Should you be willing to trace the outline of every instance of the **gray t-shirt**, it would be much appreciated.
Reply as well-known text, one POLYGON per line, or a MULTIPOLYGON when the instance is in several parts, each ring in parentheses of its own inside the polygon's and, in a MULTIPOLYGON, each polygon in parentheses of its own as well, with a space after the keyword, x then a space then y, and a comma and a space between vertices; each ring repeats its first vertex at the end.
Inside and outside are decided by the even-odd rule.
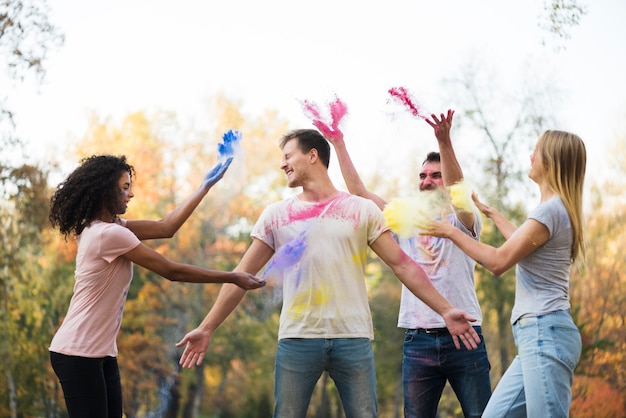
POLYGON ((526 257, 518 262, 516 268, 516 288, 515 301, 511 317, 511 324, 515 323, 521 316, 538 316, 560 310, 570 309, 569 292, 569 279, 573 239, 573 234, 568 213, 560 197, 556 195, 542 203, 529 213, 528 219, 534 219, 547 227, 549 231, 549 239, 543 244, 526 257))

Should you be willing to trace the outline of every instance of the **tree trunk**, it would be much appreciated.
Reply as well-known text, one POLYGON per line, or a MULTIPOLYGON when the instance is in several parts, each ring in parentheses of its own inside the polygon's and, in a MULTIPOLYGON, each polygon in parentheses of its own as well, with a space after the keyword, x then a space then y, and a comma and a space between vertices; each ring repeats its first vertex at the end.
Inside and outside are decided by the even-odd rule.
MULTIPOLYGON (((507 311, 506 307, 506 303, 503 290, 498 293, 503 296, 499 300, 496 308, 498 329, 497 329, 500 364, 501 370, 500 368, 499 378, 503 375, 510 363, 510 356, 508 348, 509 333, 510 327, 510 312, 507 311)), ((504 278, 495 275, 494 280, 501 288, 500 284, 504 284, 504 278)))
POLYGON ((17 399, 14 379, 9 367, 7 371, 7 376, 9 395, 9 403, 11 418, 17 418, 17 399))
POLYGON ((193 418, 198 416, 202 400, 202 394, 204 386, 204 382, 203 378, 204 374, 204 366, 202 365, 195 368, 196 382, 191 382, 188 387, 187 394, 187 400, 183 408, 182 418, 193 418))
POLYGON ((178 412, 180 408, 180 375, 176 374, 174 377, 174 381, 168 390, 166 395, 167 399, 165 400, 166 404, 161 418, 175 418, 178 416, 178 412))

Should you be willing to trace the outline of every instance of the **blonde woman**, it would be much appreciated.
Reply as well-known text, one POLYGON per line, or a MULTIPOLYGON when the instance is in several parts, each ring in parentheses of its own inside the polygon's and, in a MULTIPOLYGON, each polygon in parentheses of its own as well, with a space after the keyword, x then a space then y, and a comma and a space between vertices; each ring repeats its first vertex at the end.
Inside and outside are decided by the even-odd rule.
POLYGON ((447 223, 431 221, 424 234, 449 238, 467 254, 497 276, 516 265, 516 292, 511 321, 518 353, 497 386, 484 412, 483 417, 568 417, 573 375, 581 353, 581 341, 580 334, 570 315, 569 287, 571 265, 579 258, 584 258, 582 215, 582 194, 586 163, 586 152, 584 142, 577 135, 560 131, 546 131, 539 138, 531 158, 530 178, 539 186, 540 202, 520 227, 516 227, 494 209, 480 202, 475 195, 472 196, 478 208, 493 221, 507 240, 499 249, 476 241, 447 223))

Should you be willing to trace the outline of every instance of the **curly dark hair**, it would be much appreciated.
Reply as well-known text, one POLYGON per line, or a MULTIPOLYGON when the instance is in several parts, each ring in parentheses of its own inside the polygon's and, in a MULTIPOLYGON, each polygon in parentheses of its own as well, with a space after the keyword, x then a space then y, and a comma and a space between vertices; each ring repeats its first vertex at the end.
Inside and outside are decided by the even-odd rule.
POLYGON ((134 168, 126 162, 126 156, 94 155, 81 160, 79 165, 57 188, 51 199, 51 206, 49 214, 49 219, 53 227, 59 227, 60 232, 67 238, 72 235, 78 236, 91 222, 99 217, 104 209, 115 214, 116 203, 119 198, 119 179, 124 172, 128 172, 133 180, 135 173, 134 168))

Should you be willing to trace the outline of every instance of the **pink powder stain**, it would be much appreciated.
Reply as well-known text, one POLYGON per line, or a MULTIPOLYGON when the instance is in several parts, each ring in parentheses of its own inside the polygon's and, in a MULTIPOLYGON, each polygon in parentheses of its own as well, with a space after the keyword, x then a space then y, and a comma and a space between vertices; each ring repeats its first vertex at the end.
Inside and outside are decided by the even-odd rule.
POLYGON ((301 210, 295 211, 289 211, 289 223, 297 221, 300 221, 318 217, 324 209, 326 205, 322 204, 320 205, 315 205, 301 210))
POLYGON ((286 211, 286 216, 278 218, 272 221, 272 224, 267 226, 267 230, 271 230, 273 228, 279 228, 297 221, 306 221, 313 220, 323 214, 326 206, 332 204, 332 200, 331 202, 324 202, 317 204, 308 206, 303 208, 301 207, 294 208, 294 203, 290 204, 286 211))
POLYGON ((398 101, 403 105, 410 111, 412 115, 420 118, 425 120, 428 116, 423 115, 419 107, 413 100, 408 90, 404 87, 391 87, 388 91, 392 97, 398 101))
POLYGON ((347 108, 346 104, 337 97, 336 97, 334 101, 329 103, 330 111, 332 122, 332 128, 337 129, 339 124, 342 119, 347 113, 347 108))
POLYGON ((306 116, 313 120, 321 120, 322 118, 320 114, 319 108, 317 104, 312 102, 308 100, 304 100, 302 103, 303 110, 306 116))
POLYGON ((305 99, 302 103, 303 110, 306 116, 319 126, 323 131, 330 132, 337 130, 340 122, 347 113, 347 105, 341 100, 336 95, 334 100, 328 103, 330 117, 330 121, 325 120, 321 114, 319 106, 317 104, 305 99))
POLYGON ((343 203, 350 195, 346 193, 342 193, 331 201, 322 202, 302 208, 295 209, 291 206, 287 211, 289 217, 281 222, 288 224, 297 221, 304 221, 320 217, 326 217, 350 220, 356 227, 360 220, 361 214, 358 206, 348 205, 343 203))

